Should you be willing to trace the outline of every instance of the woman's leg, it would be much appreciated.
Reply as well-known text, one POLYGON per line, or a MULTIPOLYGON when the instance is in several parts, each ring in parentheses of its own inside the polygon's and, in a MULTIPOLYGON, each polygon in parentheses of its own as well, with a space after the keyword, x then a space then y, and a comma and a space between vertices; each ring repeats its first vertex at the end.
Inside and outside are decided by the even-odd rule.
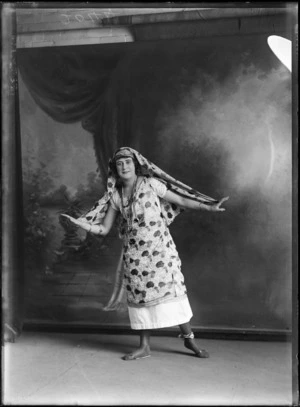
POLYGON ((206 350, 198 348, 194 338, 194 334, 193 333, 189 322, 179 325, 181 332, 181 337, 184 338, 184 346, 189 349, 193 351, 196 355, 197 357, 204 358, 208 358, 209 356, 208 352, 206 350))
POLYGON ((139 348, 135 351, 131 353, 124 356, 123 359, 126 360, 133 360, 143 358, 150 356, 150 330, 141 330, 140 335, 140 344, 139 348))

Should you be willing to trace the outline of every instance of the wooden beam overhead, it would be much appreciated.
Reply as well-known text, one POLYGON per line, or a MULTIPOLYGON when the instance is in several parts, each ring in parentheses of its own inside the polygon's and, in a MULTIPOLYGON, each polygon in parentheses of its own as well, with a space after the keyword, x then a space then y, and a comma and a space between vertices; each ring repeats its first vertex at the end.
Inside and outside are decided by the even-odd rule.
POLYGON ((79 8, 24 8, 16 7, 17 23, 17 48, 95 44, 123 43, 136 41, 155 40, 167 40, 189 38, 194 38, 212 35, 229 35, 253 33, 269 30, 273 23, 274 32, 283 32, 288 24, 288 20, 295 10, 293 6, 285 7, 242 7, 238 8, 230 7, 206 8, 94 8, 87 7, 79 8))
MULTIPOLYGON (((112 20, 112 25, 116 25, 115 18, 124 18, 130 16, 138 15, 140 20, 142 15, 152 16, 156 14, 160 15, 169 12, 171 9, 149 8, 55 8, 51 9, 33 8, 30 9, 16 8, 17 22, 17 27, 18 33, 25 33, 41 31, 49 31, 97 28, 109 25, 110 18, 112 20)), ((174 8, 171 13, 184 12, 192 9, 174 8)))

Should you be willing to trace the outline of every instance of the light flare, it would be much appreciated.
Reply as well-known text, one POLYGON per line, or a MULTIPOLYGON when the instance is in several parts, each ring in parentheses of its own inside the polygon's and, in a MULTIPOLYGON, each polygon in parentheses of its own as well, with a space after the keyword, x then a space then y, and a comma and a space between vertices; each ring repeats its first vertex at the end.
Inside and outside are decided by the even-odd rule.
POLYGON ((292 70, 292 45, 291 41, 285 38, 279 36, 273 35, 268 37, 267 41, 270 48, 279 60, 288 68, 291 73, 292 70))

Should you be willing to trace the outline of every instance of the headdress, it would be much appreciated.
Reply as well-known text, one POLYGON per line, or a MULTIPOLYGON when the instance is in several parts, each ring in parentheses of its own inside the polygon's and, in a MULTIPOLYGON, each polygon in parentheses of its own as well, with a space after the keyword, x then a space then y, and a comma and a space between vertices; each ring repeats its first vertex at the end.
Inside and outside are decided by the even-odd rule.
POLYGON ((131 148, 124 147, 117 150, 116 151, 112 159, 112 161, 116 161, 121 158, 125 158, 127 157, 134 158, 134 153, 131 148))

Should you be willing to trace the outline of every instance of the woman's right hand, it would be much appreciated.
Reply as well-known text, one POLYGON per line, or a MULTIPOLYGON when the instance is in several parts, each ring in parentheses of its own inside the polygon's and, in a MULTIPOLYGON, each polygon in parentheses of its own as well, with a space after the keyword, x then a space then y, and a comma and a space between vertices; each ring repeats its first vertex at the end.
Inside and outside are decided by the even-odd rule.
POLYGON ((72 216, 65 214, 63 214, 59 215, 65 218, 73 224, 82 228, 89 231, 90 227, 89 223, 85 222, 85 221, 74 218, 72 216))

